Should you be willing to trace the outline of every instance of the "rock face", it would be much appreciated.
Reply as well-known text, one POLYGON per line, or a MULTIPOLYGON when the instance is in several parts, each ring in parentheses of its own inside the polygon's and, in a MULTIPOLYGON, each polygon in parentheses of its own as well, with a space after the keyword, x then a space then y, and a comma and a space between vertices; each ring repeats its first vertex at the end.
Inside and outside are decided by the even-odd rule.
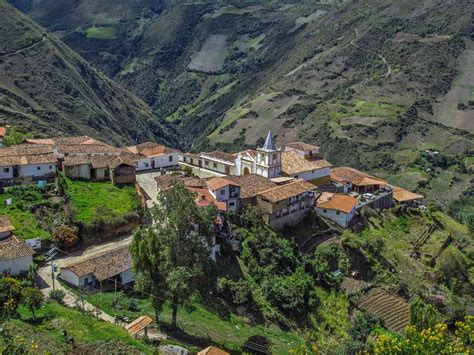
POLYGON ((11 6, 0 1, 0 31, 2 39, 0 43, 0 121, 2 125, 7 124, 19 126, 26 131, 39 132, 50 134, 84 134, 107 140, 113 143, 127 143, 150 139, 169 144, 176 144, 175 134, 171 133, 167 127, 154 116, 148 105, 99 72, 69 48, 54 35, 47 32, 11 6))
POLYGON ((159 347, 159 353, 163 355, 188 355, 191 353, 186 349, 176 345, 165 345, 159 347))

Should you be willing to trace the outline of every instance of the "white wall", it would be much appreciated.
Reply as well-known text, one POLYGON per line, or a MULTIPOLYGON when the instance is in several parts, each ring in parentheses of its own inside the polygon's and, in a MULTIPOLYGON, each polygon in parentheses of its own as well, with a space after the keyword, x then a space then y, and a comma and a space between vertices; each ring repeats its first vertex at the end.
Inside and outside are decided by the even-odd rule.
POLYGON ((350 221, 351 221, 355 214, 355 208, 353 209, 351 213, 347 214, 341 211, 338 211, 330 209, 325 209, 317 207, 316 208, 316 213, 333 221, 339 225, 343 227, 347 227, 350 221))
POLYGON ((24 257, 6 260, 0 261, 0 272, 4 272, 5 271, 10 270, 11 275, 15 276, 23 272, 25 272, 29 270, 29 268, 33 261, 31 256, 24 256, 24 257))
POLYGON ((30 176, 39 177, 56 172, 56 165, 53 163, 49 164, 36 164, 24 165, 19 167, 19 176, 22 177, 28 177, 30 176))
POLYGON ((325 177, 330 175, 330 168, 321 168, 323 169, 318 169, 298 174, 291 175, 293 176, 291 177, 303 179, 306 181, 309 181, 320 178, 325 177))
POLYGON ((179 153, 169 153, 171 154, 167 154, 160 156, 152 158, 154 160, 155 164, 155 168, 162 168, 174 166, 178 165, 179 157, 179 153))
MULTIPOLYGON (((204 157, 200 160, 202 160, 202 168, 209 170, 216 171, 223 174, 227 174, 226 171, 226 166, 229 167, 229 175, 236 175, 235 173, 236 169, 235 168, 235 164, 231 164, 231 163, 226 164, 221 162, 212 160, 209 158, 204 157), (208 165, 206 165, 206 160, 208 163, 208 165), (215 168, 214 164, 215 162, 216 166, 215 168)), ((194 164, 198 164, 195 158, 194 160, 194 164)))
POLYGON ((1 166, 0 169, 0 179, 12 179, 13 177, 13 166, 1 166), (7 170, 8 170, 8 172, 4 171, 7 170))
POLYGON ((79 277, 71 271, 69 269, 61 268, 61 278, 65 281, 75 286, 79 287, 81 285, 79 284, 80 280, 79 277))
POLYGON ((137 161, 137 165, 136 170, 139 171, 151 169, 151 159, 147 157, 143 157, 145 158, 142 158, 137 161))

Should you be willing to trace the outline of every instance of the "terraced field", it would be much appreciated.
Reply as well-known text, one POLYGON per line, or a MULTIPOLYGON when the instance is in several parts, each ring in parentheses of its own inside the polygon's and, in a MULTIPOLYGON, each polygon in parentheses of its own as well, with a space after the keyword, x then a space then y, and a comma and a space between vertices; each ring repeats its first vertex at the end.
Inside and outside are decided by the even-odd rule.
POLYGON ((358 304, 359 308, 381 319, 385 327, 390 330, 400 333, 404 331, 405 327, 409 325, 410 313, 408 303, 400 297, 389 293, 381 289, 373 289, 363 296, 361 300, 358 304))

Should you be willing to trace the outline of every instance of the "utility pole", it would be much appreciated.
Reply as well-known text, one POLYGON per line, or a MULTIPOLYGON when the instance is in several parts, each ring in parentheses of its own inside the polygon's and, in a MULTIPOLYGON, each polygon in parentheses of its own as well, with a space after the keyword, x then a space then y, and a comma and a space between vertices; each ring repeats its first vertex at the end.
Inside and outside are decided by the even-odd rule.
POLYGON ((54 257, 56 256, 57 252, 58 249, 56 247, 52 247, 47 253, 46 251, 46 261, 50 261, 51 263, 51 269, 52 287, 53 292, 55 289, 55 284, 54 265, 54 257))

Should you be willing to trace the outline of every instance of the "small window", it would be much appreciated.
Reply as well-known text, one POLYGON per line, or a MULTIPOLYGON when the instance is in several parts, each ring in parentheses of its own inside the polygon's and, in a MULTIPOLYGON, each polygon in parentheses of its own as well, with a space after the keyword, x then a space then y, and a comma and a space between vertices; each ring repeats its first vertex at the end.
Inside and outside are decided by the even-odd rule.
POLYGON ((209 165, 209 161, 205 160, 204 163, 207 167, 209 165))
POLYGON ((215 161, 213 164, 214 169, 215 168, 217 168, 217 164, 215 161))
POLYGON ((298 179, 299 177, 299 175, 295 175, 295 179, 298 179))
POLYGON ((169 162, 172 162, 173 161, 173 157, 171 154, 169 157, 169 162))
POLYGON ((230 206, 232 207, 235 206, 235 202, 230 202, 229 205, 230 206))
POLYGON ((322 211, 325 213, 327 213, 327 210, 325 209, 322 211))
POLYGON ((9 173, 10 169, 8 168, 4 168, 3 171, 5 173, 9 173))
POLYGON ((225 169, 226 174, 229 175, 230 175, 230 167, 228 166, 226 166, 225 169))
POLYGON ((340 215, 340 211, 337 211, 336 214, 339 215, 340 215))
POLYGON ((53 167, 51 164, 49 167, 49 169, 50 171, 53 167))
POLYGON ((41 170, 41 167, 39 166, 38 165, 37 170, 41 170))
POLYGON ((220 191, 220 195, 225 195, 225 190, 223 189, 221 190, 220 191))

